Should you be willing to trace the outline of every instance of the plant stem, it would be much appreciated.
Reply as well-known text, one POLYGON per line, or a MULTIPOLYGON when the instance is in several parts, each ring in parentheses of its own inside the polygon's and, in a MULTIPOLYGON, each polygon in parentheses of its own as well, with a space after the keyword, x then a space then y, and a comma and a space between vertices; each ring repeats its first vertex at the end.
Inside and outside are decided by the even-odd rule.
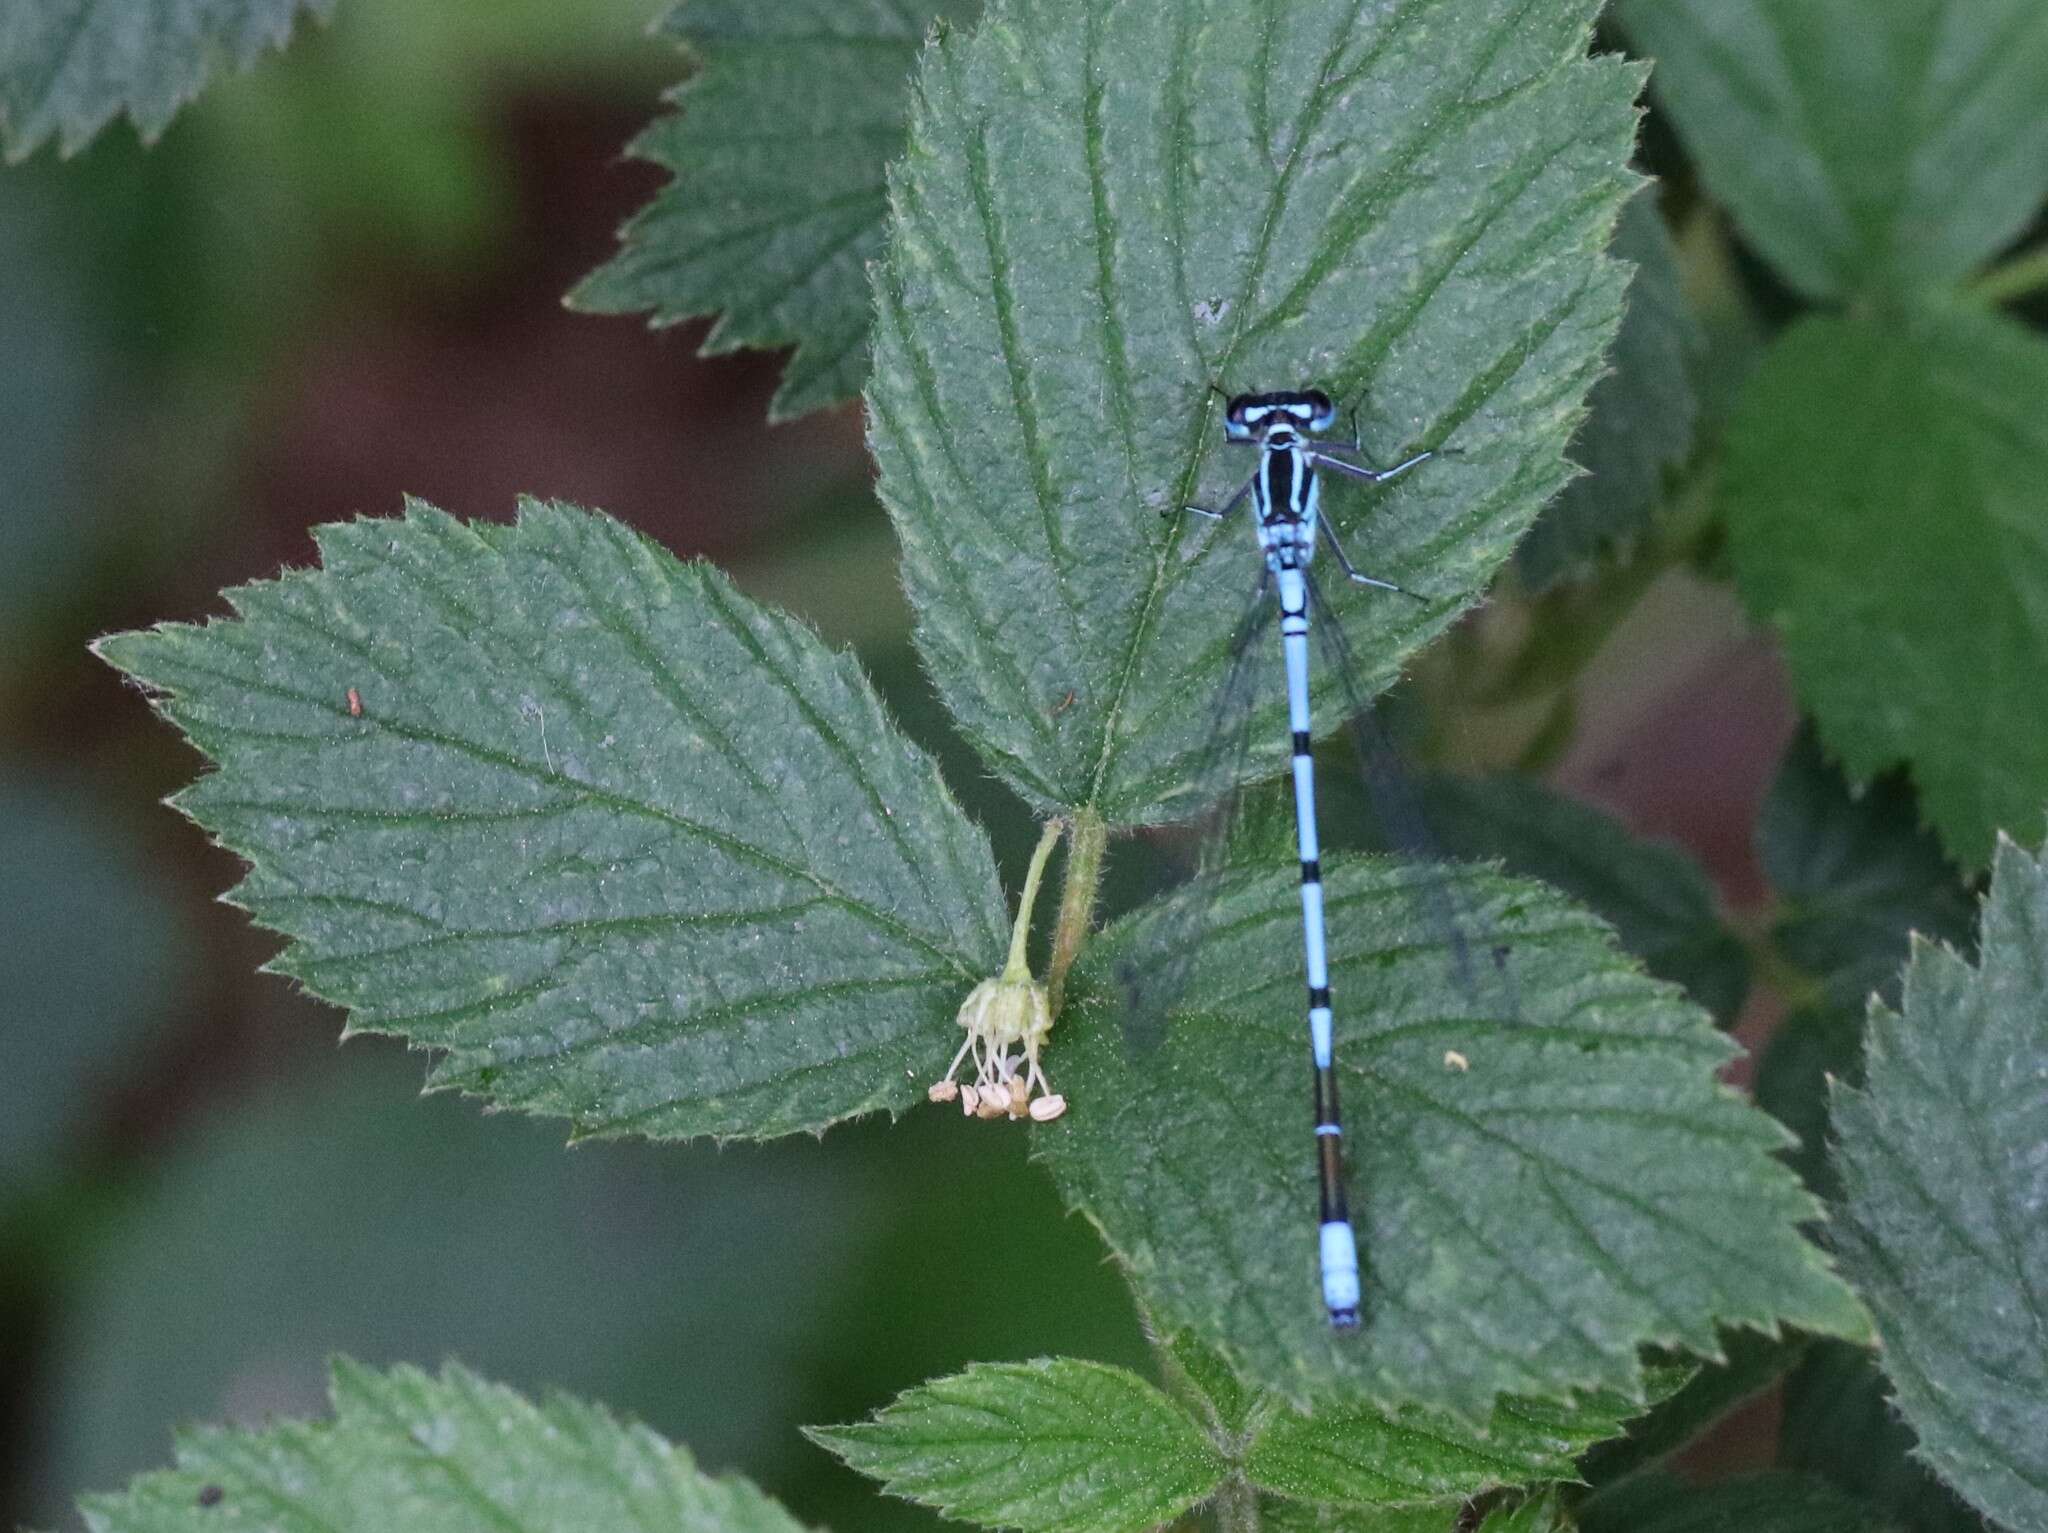
POLYGON ((1007 983, 1022 983, 1031 980, 1027 957, 1028 937, 1041 879, 1050 855, 1066 828, 1065 821, 1054 819, 1047 822, 1032 856, 1020 895, 1006 964, 1000 979, 1007 983))
POLYGON ((1970 285, 1970 293, 1981 301, 1996 305, 2027 297, 2048 288, 2048 248, 2043 248, 2016 258, 1987 272, 1970 285))
POLYGON ((1066 976, 1091 931, 1107 841, 1107 827, 1098 813, 1088 806, 1077 811, 1069 825, 1071 839, 1065 866, 1063 887, 1046 983, 1049 1012, 1056 1021, 1060 1013, 1066 976))
POLYGON ((1223 1533, 1259 1533, 1261 1524, 1256 1493, 1242 1473, 1232 1473, 1219 1488, 1212 1503, 1218 1529, 1223 1533))

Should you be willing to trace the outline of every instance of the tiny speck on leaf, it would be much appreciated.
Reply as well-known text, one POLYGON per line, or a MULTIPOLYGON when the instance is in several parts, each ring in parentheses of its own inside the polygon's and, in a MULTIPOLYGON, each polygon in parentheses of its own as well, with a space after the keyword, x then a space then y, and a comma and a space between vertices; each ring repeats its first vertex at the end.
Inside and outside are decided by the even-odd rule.
POLYGON ((219 1505, 224 1499, 224 1489, 216 1484, 208 1484, 199 1491, 197 1497, 197 1504, 202 1507, 213 1507, 219 1505))

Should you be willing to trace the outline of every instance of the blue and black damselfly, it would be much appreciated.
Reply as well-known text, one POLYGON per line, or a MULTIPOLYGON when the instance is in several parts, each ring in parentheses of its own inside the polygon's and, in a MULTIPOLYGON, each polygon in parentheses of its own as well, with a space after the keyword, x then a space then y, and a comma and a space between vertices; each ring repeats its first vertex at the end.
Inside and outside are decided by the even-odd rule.
MULTIPOLYGON (((1422 601, 1421 594, 1358 569, 1320 511, 1318 471, 1325 469, 1378 485, 1405 473, 1435 456, 1426 450, 1383 470, 1367 462, 1356 432, 1347 444, 1326 437, 1336 418, 1332 400, 1319 390, 1235 395, 1225 404, 1225 440, 1259 448, 1259 463, 1244 484, 1217 510, 1188 505, 1186 511, 1221 521, 1249 500, 1264 565, 1252 613, 1238 632, 1247 651, 1264 630, 1267 592, 1277 595, 1288 703, 1310 1041, 1314 1070, 1313 1101, 1319 1187, 1319 1261, 1323 1298, 1333 1327, 1357 1326, 1361 1296, 1356 1240, 1349 1216, 1343 1167, 1341 1119, 1334 1062, 1334 1014, 1328 965, 1310 711, 1309 648, 1312 614, 1320 602, 1309 570, 1319 542, 1326 543, 1350 582, 1422 601)), ((1362 707, 1345 667, 1341 632, 1327 620, 1320 624, 1356 714, 1362 707)), ((1455 960, 1463 967, 1462 946, 1454 932, 1450 939, 1455 960)), ((1233 686, 1245 658, 1239 655, 1233 668, 1233 686)))

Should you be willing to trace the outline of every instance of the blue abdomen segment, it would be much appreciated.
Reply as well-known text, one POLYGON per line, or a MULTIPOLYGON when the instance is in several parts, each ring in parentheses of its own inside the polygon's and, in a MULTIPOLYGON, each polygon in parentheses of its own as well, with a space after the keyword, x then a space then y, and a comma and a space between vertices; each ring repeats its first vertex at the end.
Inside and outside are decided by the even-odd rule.
POLYGON ((1319 1232, 1321 1277, 1324 1300, 1333 1326, 1347 1328, 1358 1325, 1361 1290, 1355 1237, 1348 1219, 1323 1222, 1319 1232))

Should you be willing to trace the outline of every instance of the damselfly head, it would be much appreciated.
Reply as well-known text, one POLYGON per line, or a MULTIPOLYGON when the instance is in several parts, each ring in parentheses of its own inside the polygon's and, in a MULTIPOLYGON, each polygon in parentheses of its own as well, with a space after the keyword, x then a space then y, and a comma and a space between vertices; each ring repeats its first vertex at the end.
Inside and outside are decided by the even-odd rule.
POLYGON ((1261 441, 1277 429, 1287 429, 1316 435, 1328 429, 1335 421, 1335 407, 1328 395, 1319 390, 1236 395, 1228 402, 1225 413, 1225 432, 1227 441, 1261 441))

